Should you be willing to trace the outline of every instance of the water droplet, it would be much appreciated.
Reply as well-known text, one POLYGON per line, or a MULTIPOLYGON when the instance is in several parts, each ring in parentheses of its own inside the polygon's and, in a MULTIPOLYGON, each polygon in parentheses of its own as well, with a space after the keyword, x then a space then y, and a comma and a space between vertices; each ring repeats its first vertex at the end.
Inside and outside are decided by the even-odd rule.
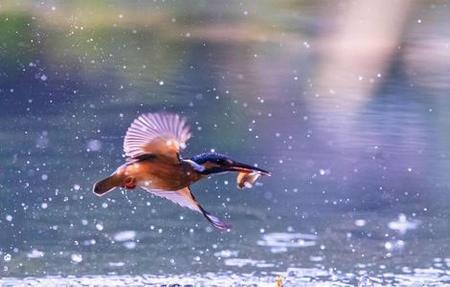
POLYGON ((74 263, 78 263, 82 262, 83 259, 81 254, 77 254, 75 253, 71 255, 71 259, 74 263))
POLYGON ((96 224, 96 228, 98 231, 102 231, 104 228, 103 224, 99 223, 96 224))
POLYGON ((11 256, 8 252, 4 257, 4 261, 7 262, 11 261, 11 256))

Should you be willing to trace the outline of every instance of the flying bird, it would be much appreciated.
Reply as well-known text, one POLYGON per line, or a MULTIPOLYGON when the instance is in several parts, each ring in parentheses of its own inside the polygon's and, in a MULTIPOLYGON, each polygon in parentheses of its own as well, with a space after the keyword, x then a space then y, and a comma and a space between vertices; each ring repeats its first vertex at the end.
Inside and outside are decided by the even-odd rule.
POLYGON ((176 114, 162 113, 148 113, 140 116, 132 122, 125 135, 123 147, 127 162, 121 166, 108 177, 95 183, 93 189, 95 195, 102 196, 118 187, 131 190, 139 187, 159 197, 165 198, 182 206, 202 214, 213 226, 221 230, 229 229, 230 225, 205 210, 192 193, 190 185, 213 174, 228 172, 237 172, 237 184, 239 188, 251 187, 261 175, 271 175, 268 171, 254 166, 238 162, 222 154, 213 152, 203 153, 186 159, 181 156, 180 151, 186 147, 186 142, 191 138, 191 132, 185 118, 176 114))

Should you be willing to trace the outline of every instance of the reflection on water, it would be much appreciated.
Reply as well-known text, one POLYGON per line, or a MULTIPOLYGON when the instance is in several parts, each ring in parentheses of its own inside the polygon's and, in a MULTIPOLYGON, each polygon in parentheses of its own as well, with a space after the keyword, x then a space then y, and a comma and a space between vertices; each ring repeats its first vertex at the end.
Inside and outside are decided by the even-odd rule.
POLYGON ((85 285, 203 284, 207 286, 241 285, 273 286, 275 275, 283 275, 287 286, 370 286, 450 283, 449 207, 450 141, 448 114, 450 110, 448 44, 450 12, 446 3, 414 3, 400 1, 387 13, 373 7, 383 4, 370 1, 329 3, 268 1, 235 5, 219 2, 209 5, 187 2, 98 2, 6 1, 0 4, 0 244, 0 284, 85 285), (236 191, 234 176, 220 175, 194 185, 193 192, 206 208, 234 223, 231 232, 217 233, 199 216, 141 191, 117 192, 100 199, 91 193, 92 184, 122 163, 122 138, 129 124, 140 113, 165 110, 186 115, 194 133, 184 156, 189 156, 214 149, 246 163, 257 164, 273 172, 250 190, 236 191))

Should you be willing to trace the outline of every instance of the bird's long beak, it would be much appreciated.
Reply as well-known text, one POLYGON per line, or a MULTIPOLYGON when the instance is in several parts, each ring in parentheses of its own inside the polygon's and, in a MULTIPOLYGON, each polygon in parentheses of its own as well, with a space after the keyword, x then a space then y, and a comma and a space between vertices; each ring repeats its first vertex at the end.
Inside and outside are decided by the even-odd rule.
POLYGON ((231 171, 245 172, 248 173, 254 172, 258 172, 264 175, 269 176, 271 175, 271 173, 263 169, 249 165, 237 162, 234 161, 227 169, 231 171))

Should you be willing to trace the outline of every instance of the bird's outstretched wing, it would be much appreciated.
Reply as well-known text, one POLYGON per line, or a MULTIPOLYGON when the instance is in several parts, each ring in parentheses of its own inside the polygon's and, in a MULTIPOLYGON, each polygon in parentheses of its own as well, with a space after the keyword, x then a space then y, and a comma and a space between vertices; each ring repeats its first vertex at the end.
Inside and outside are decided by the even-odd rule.
POLYGON ((200 213, 215 227, 221 230, 225 230, 231 228, 231 226, 215 216, 206 211, 195 198, 191 191, 189 187, 184 188, 176 191, 170 191, 156 190, 145 187, 142 187, 147 191, 159 197, 165 198, 183 207, 186 207, 190 209, 200 213))
POLYGON ((135 119, 128 129, 125 136, 123 147, 125 155, 130 159, 136 158, 145 154, 163 155, 169 158, 178 160, 178 152, 185 147, 188 140, 191 136, 190 128, 186 123, 186 119, 176 114, 158 113, 149 113, 142 115, 135 119))

